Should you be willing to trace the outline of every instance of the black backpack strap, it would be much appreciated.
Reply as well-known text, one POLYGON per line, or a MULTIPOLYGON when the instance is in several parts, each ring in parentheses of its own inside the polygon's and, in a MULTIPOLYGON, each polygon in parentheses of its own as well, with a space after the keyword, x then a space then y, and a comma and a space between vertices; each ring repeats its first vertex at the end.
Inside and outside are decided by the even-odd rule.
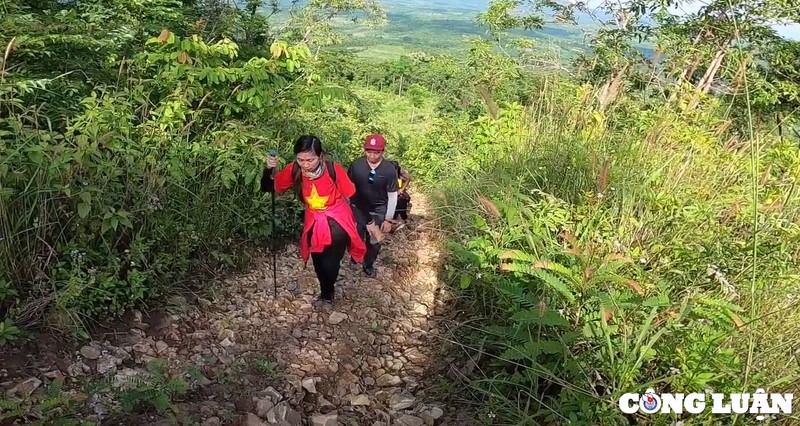
POLYGON ((328 173, 331 177, 334 183, 336 183, 336 173, 334 163, 331 161, 326 161, 326 165, 328 173))

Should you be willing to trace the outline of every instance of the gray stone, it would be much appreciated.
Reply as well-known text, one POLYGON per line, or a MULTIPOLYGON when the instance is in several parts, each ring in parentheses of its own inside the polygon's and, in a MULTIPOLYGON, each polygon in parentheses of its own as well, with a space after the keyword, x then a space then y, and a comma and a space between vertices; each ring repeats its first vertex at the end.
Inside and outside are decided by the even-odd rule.
POLYGON ((331 414, 322 415, 320 414, 312 416, 312 426, 339 426, 338 415, 332 412, 331 414))
POLYGON ((298 412, 291 408, 287 401, 286 403, 285 401, 275 406, 273 409, 268 412, 266 419, 269 422, 275 424, 279 423, 283 424, 284 422, 289 426, 302 426, 302 417, 298 412))
POLYGON ((424 420, 418 417, 409 415, 403 415, 395 421, 394 426, 424 426, 425 423, 424 420))
POLYGON ((387 387, 401 385, 402 381, 399 377, 387 374, 383 374, 376 379, 376 384, 381 387, 387 387))
POLYGON ((412 396, 404 393, 405 394, 396 394, 391 396, 389 403, 393 410, 398 411, 412 407, 415 403, 416 399, 412 396))
POLYGON ((90 346, 83 346, 80 350, 81 355, 85 358, 90 360, 94 360, 98 359, 101 355, 101 353, 97 348, 90 346))
POLYGON ((342 322, 348 318, 345 314, 337 312, 334 312, 330 314, 328 321, 329 324, 336 325, 342 322))
POLYGON ((361 395, 350 395, 350 399, 351 405, 356 406, 368 406, 370 405, 370 401, 368 395, 364 394, 359 394, 361 395))

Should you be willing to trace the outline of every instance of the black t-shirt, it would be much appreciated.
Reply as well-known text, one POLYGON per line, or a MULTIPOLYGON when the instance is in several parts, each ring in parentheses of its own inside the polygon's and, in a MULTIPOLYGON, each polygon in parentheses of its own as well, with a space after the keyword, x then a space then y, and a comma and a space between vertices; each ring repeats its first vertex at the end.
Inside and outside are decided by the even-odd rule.
POLYGON ((379 164, 375 170, 375 175, 371 184, 369 180, 372 169, 365 157, 361 157, 352 163, 348 170, 348 175, 355 185, 356 191, 353 201, 359 209, 366 211, 385 212, 388 201, 388 193, 398 191, 398 176, 395 166, 385 159, 379 164))

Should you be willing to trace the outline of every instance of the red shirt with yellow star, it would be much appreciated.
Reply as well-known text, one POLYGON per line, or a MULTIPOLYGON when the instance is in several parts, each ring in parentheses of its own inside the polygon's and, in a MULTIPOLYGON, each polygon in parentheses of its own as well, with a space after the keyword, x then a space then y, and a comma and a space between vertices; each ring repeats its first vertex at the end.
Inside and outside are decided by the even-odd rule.
MULTIPOLYGON (((355 261, 361 262, 366 252, 366 246, 358 232, 352 210, 343 196, 352 197, 355 193, 355 186, 349 178, 345 169, 337 163, 333 163, 337 178, 334 183, 323 163, 324 172, 319 178, 312 180, 301 174, 301 189, 305 206, 305 220, 300 246, 302 259, 307 262, 310 252, 321 252, 332 240, 327 218, 332 218, 341 226, 350 237, 349 252, 355 261), (311 243, 309 248, 307 233, 314 226, 311 243)), ((274 180, 275 189, 279 194, 293 188, 292 169, 297 164, 293 162, 276 174, 274 180)))

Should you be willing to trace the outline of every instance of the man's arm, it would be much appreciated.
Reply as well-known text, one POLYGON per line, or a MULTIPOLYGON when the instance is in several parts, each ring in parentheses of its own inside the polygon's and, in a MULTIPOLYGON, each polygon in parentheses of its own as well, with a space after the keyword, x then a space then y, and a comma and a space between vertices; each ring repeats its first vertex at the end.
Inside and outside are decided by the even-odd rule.
POLYGON ((401 168, 400 171, 400 176, 399 176, 403 181, 403 191, 406 191, 409 184, 411 180, 411 176, 406 170, 401 168))
POLYGON ((385 217, 385 220, 389 221, 393 220, 397 204, 398 188, 398 178, 396 170, 392 167, 390 173, 388 177, 387 188, 388 201, 387 205, 387 209, 385 217))
POLYGON ((406 181, 406 182, 410 182, 411 180, 411 176, 405 169, 401 168, 400 171, 400 178, 406 181))

